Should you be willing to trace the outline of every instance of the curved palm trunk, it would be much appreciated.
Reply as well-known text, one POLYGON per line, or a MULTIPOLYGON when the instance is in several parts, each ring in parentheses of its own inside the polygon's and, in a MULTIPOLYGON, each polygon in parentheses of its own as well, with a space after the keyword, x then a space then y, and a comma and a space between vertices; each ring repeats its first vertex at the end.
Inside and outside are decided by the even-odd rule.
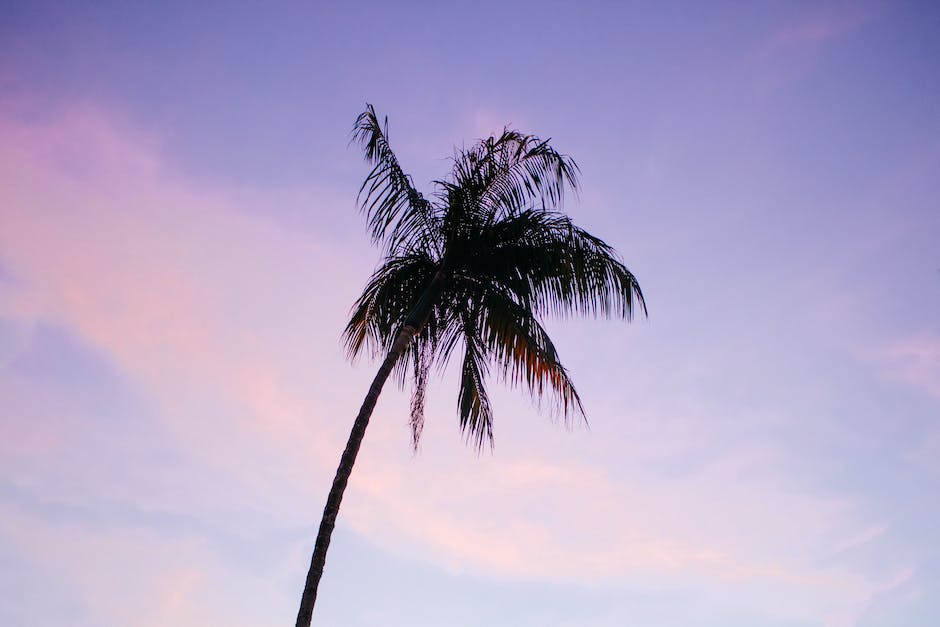
POLYGON ((296 622, 296 627, 306 627, 310 625, 319 582, 324 568, 326 555, 343 495, 368 424, 379 395, 396 362, 415 334, 415 328, 405 326, 402 330, 375 377, 371 385, 354 423, 345 449, 342 455, 322 516, 296 622))
POLYGON ((355 420, 327 499, 316 540, 296 622, 296 627, 310 627, 319 582, 324 569, 326 556, 342 499, 370 418, 380 393, 394 366, 413 338, 427 321, 433 304, 442 291, 445 278, 443 271, 438 271, 407 319, 397 338, 378 371, 372 383, 355 420))

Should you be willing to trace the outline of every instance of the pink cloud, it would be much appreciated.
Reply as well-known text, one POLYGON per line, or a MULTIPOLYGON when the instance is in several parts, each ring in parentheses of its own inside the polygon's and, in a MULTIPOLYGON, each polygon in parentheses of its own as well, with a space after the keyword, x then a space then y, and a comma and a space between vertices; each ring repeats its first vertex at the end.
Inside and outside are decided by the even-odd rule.
POLYGON ((940 399, 940 336, 925 336, 917 338, 913 338, 895 343, 885 349, 883 356, 887 363, 886 369, 891 377, 915 386, 940 399))
POLYGON ((776 29, 752 52, 751 59, 757 73, 756 82, 759 89, 772 92, 799 79, 814 67, 827 46, 857 30, 873 18, 876 10, 871 7, 854 6, 841 10, 822 10, 776 29))
POLYGON ((36 624, 53 624, 56 619, 71 623, 87 615, 89 625, 138 625, 142 626, 223 624, 235 626, 264 624, 282 616, 285 623, 289 613, 272 582, 234 571, 219 555, 192 538, 174 538, 146 529, 54 523, 0 503, 0 536, 21 552, 27 552, 45 581, 45 591, 52 601, 46 607, 50 613, 31 616, 36 624), (80 599, 80 613, 69 618, 55 614, 62 598, 80 599), (239 603, 239 598, 253 601, 239 603))
MULTIPOLYGON (((0 261, 17 282, 3 300, 3 312, 27 326, 34 320, 66 325, 87 342, 108 354, 159 408, 164 423, 193 454, 210 465, 256 485, 261 500, 270 492, 258 482, 278 483, 278 474, 321 477, 309 469, 331 466, 345 428, 325 419, 335 413, 324 404, 332 395, 319 379, 329 368, 314 358, 325 350, 337 363, 343 363, 335 329, 340 329, 343 309, 321 307, 321 293, 351 294, 353 287, 340 272, 318 273, 336 253, 328 244, 310 241, 283 228, 234 209, 223 193, 197 190, 164 171, 157 142, 93 109, 81 108, 41 122, 21 123, 7 117, 0 126, 2 177, 0 204, 0 261), (242 462, 248 450, 270 473, 262 479, 242 462), (283 448, 292 448, 295 456, 282 456, 283 448)), ((15 422, 4 426, 10 447, 39 446, 41 431, 15 422)), ((190 504, 200 508, 204 503, 194 495, 190 504)), ((167 493, 163 498, 176 502, 179 495, 167 493)), ((308 192, 306 202, 315 203, 319 199, 308 192)), ((135 493, 134 486, 126 486, 125 497, 135 493)), ((319 486, 304 481, 306 491, 319 486)), ((114 486, 88 486, 101 491, 114 486)))
MULTIPOLYGON (((230 494, 195 489, 180 496, 177 485, 142 496, 134 483, 87 487, 136 502, 218 518, 249 503, 271 519, 312 526, 351 418, 372 372, 369 365, 347 367, 337 339, 346 309, 372 262, 364 237, 356 244, 296 232, 238 209, 232 193, 194 186, 165 169, 157 139, 113 122, 108 114, 86 107, 37 124, 5 120, 0 127, 0 253, 4 266, 23 283, 3 303, 3 313, 24 321, 49 320, 66 326, 109 355, 153 399, 165 424, 199 460, 236 482, 230 494)), ((424 453, 411 461, 404 424, 403 398, 389 389, 378 408, 344 507, 342 521, 391 551, 406 551, 450 568, 501 577, 609 583, 645 588, 694 588, 734 597, 746 587, 760 605, 806 617, 828 612, 841 616, 863 605, 879 584, 847 570, 813 567, 810 562, 871 525, 854 520, 849 505, 798 493, 781 476, 772 446, 735 445, 692 477, 617 476, 591 458, 604 449, 596 437, 577 447, 566 438, 567 457, 553 457, 552 438, 569 436, 540 423, 535 437, 525 432, 532 424, 507 425, 510 435, 528 443, 524 452, 501 449, 496 457, 477 458, 454 437, 450 399, 432 401, 424 453)), ((170 563, 147 575, 162 592, 165 624, 180 624, 173 616, 198 613, 191 600, 207 581, 204 575, 170 563)), ((674 420, 675 438, 661 443, 662 432, 638 430, 617 454, 636 459, 675 455, 709 442, 684 419, 674 420)), ((669 422, 658 405, 632 408, 638 424, 669 422)), ((95 539, 114 553, 133 540, 101 537, 95 539)), ((622 418, 610 408, 598 420, 617 425, 622 418)), ((190 564, 212 559, 194 547, 190 564)), ((298 574, 303 558, 284 568, 298 574)), ((318 190, 304 200, 316 207, 318 190)), ((532 410, 517 404, 518 415, 532 410)))
POLYGON ((838 38, 858 28, 874 16, 869 8, 852 7, 852 9, 836 12, 827 12, 809 16, 802 20, 782 27, 772 34, 759 50, 758 56, 767 59, 773 55, 820 45, 838 38))

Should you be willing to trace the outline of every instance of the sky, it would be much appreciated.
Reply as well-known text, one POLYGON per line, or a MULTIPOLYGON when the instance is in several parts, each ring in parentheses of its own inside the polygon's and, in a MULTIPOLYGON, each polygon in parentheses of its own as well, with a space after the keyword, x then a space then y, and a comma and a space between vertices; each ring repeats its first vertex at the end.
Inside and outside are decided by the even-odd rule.
POLYGON ((378 260, 354 203, 367 169, 349 131, 368 101, 389 118, 391 145, 422 190, 447 174, 452 151, 509 125, 547 138, 582 167, 582 191, 564 207, 576 222, 615 246, 641 283, 650 309, 647 320, 549 320, 548 327, 584 401, 589 424, 566 428, 541 415, 519 391, 494 387, 496 448, 477 455, 458 432, 455 373, 444 371, 430 387, 423 445, 411 452, 407 392, 388 385, 374 414, 340 514, 313 620, 318 627, 410 626, 577 627, 927 627, 940 622, 940 149, 940 7, 931 2, 411 3, 47 2, 0 2, 0 483, 0 625, 12 626, 292 625, 322 507, 342 446, 377 364, 347 361, 339 339, 350 306, 378 260))

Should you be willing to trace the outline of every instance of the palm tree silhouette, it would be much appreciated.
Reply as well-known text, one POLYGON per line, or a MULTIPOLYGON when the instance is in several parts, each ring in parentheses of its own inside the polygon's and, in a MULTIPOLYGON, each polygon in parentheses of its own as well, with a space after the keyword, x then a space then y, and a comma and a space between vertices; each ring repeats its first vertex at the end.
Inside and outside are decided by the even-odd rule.
POLYGON ((460 429, 477 449, 493 442, 493 414, 485 386, 492 367, 497 377, 513 386, 524 384, 536 403, 548 396, 552 411, 567 421, 584 414, 579 396, 540 320, 545 315, 591 314, 631 319, 636 305, 647 311, 638 282, 608 244, 574 225, 566 215, 558 212, 566 187, 576 191, 578 168, 571 158, 555 151, 547 141, 509 129, 455 153, 451 177, 436 182, 433 200, 425 199, 402 169, 389 144, 387 120, 382 124, 369 104, 354 125, 354 139, 360 143, 372 168, 362 185, 358 198, 374 242, 382 247, 383 259, 355 304, 343 337, 351 358, 365 352, 385 356, 355 420, 324 509, 295 626, 309 627, 326 555, 343 494, 377 398, 393 369, 402 383, 411 376, 414 384, 411 406, 412 441, 417 447, 423 424, 424 393, 431 365, 443 368, 457 349, 462 346, 458 408, 460 429))

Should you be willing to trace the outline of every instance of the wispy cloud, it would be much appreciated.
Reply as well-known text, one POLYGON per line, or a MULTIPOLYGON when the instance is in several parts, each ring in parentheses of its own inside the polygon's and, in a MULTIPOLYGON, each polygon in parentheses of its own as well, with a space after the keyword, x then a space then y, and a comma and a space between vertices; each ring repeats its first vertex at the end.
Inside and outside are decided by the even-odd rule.
POLYGON ((860 27, 873 17, 874 13, 872 9, 864 6, 852 6, 839 11, 821 9, 799 20, 781 27, 771 34, 759 49, 758 56, 767 59, 774 55, 800 50, 824 44, 843 36, 860 27))
POLYGON ((811 8, 809 13, 780 26, 768 34, 764 40, 752 51, 751 60, 757 72, 757 84, 761 89, 771 92, 792 83, 811 71, 828 46, 858 30, 875 17, 878 11, 877 7, 859 4, 837 8, 811 8))
MULTIPOLYGON (((295 232, 231 206, 231 196, 177 179, 162 166, 158 140, 114 123, 99 109, 78 109, 44 122, 3 121, 0 260, 20 285, 4 291, 3 314, 27 324, 41 321, 62 326, 107 355, 146 398, 201 477, 173 474, 170 484, 141 491, 139 473, 116 474, 99 485, 79 485, 83 499, 118 499, 138 507, 197 517, 234 530, 249 525, 311 525, 347 429, 347 421, 368 381, 369 368, 348 369, 337 340, 345 307, 370 264, 343 242, 295 232)), ((882 582, 848 568, 814 565, 813 556, 830 554, 865 534, 872 522, 857 519, 849 502, 795 492, 778 466, 775 448, 764 441, 740 441, 725 446, 692 476, 619 476, 606 467, 576 458, 557 459, 532 436, 529 451, 475 459, 454 437, 429 429, 426 453, 409 463, 398 396, 391 392, 377 411, 342 514, 345 523, 394 553, 406 550, 435 564, 486 576, 630 586, 636 589, 705 589, 733 604, 745 588, 754 607, 783 617, 848 616, 862 607, 882 582)), ((211 549, 177 547, 178 536, 144 537, 47 530, 38 539, 25 536, 26 523, 5 532, 42 562, 46 546, 75 541, 114 556, 136 542, 158 547, 140 556, 147 587, 162 591, 155 600, 130 597, 126 604, 149 607, 167 623, 196 622, 202 611, 194 601, 213 580, 200 565, 215 561, 211 549), (186 560, 151 562, 176 549, 186 560)), ((702 433, 682 432, 681 419, 674 423, 685 443, 657 442, 662 433, 637 433, 624 454, 679 456, 702 443, 702 433)), ((52 466, 65 444, 53 442, 44 450, 32 431, 18 429, 22 414, 7 431, 7 446, 32 446, 52 466)), ((102 581, 120 574, 121 564, 104 560, 91 575, 79 572, 85 553, 65 552, 66 576, 102 581)), ((91 605, 102 610, 109 605, 99 589, 83 590, 91 605)), ((74 430, 68 446, 81 446, 91 424, 74 430)), ((298 576, 303 560, 277 573, 277 577, 298 576)), ((433 415, 451 416, 450 407, 431 404, 433 415)), ((66 500, 76 495, 43 492, 44 498, 66 500)), ((665 419, 650 405, 650 421, 665 419)), ((611 424, 621 417, 608 409, 611 424)))
POLYGON ((925 336, 898 341, 885 348, 882 357, 885 363, 885 370, 888 376, 915 386, 940 399, 940 336, 924 335, 925 336))
POLYGON ((282 606, 273 582, 232 570, 221 556, 196 537, 170 537, 158 531, 131 527, 116 528, 52 521, 0 503, 0 544, 5 554, 29 564, 35 576, 42 578, 48 598, 23 624, 69 624, 89 627, 103 624, 152 626, 165 625, 194 625, 219 622, 229 625, 261 624, 272 620, 271 609, 282 606), (241 594, 254 599, 253 603, 231 603, 234 593, 239 590, 241 594))

